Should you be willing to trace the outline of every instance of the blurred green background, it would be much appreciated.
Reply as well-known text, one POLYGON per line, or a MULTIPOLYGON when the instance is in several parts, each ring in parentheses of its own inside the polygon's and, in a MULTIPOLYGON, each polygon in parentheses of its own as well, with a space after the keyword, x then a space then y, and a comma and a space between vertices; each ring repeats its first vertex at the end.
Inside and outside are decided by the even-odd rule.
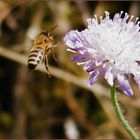
MULTIPOLYGON (((112 17, 117 12, 124 11, 137 17, 140 15, 140 2, 134 1, 116 1, 112 2, 92 1, 88 1, 76 0, 78 1, 54 0, 43 1, 35 0, 0 0, 0 138, 18 138, 22 139, 27 138, 42 138, 46 139, 50 138, 55 139, 76 139, 80 138, 84 139, 103 138, 130 138, 120 124, 115 116, 111 103, 110 96, 110 90, 106 81, 101 77, 91 89, 87 87, 89 75, 79 66, 72 62, 71 61, 72 53, 66 51, 66 47, 63 42, 63 38, 68 31, 78 29, 79 31, 86 28, 86 19, 92 17, 96 14, 100 16, 103 15, 105 10, 109 11, 112 17), (49 61, 49 69, 51 74, 51 78, 48 77, 43 64, 40 65, 36 71, 29 71, 27 65, 27 61, 29 53, 34 38, 41 30, 49 30, 56 25, 59 26, 53 31, 54 40, 57 45, 55 52, 58 61, 55 61, 50 54, 49 61)), ((135 82, 131 78, 131 84, 135 93, 134 97, 127 97, 118 89, 120 103, 124 110, 124 114, 127 118, 132 126, 140 136, 140 96, 138 88, 135 82)))

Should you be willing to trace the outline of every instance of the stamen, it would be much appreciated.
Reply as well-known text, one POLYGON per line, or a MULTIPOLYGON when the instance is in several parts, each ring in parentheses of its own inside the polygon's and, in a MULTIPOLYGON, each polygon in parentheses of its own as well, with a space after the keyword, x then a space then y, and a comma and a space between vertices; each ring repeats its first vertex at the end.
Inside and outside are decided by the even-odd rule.
POLYGON ((109 14, 111 14, 107 11, 105 11, 105 15, 108 20, 109 18, 109 14))
POLYGON ((100 21, 102 21, 103 17, 104 16, 100 16, 100 21))
POLYGON ((97 15, 94 15, 96 22, 98 23, 97 15))
POLYGON ((139 18, 137 16, 134 22, 134 24, 137 24, 137 22, 139 18))
POLYGON ((134 17, 132 14, 128 22, 131 22, 134 17))
POLYGON ((121 17, 124 12, 125 11, 121 11, 120 14, 120 19, 121 17))

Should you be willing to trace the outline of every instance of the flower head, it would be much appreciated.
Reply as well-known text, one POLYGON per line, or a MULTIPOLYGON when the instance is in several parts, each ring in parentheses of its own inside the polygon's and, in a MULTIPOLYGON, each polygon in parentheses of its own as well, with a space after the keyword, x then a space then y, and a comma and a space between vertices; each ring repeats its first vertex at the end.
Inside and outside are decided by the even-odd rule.
POLYGON ((98 21, 96 14, 94 18, 87 19, 88 27, 84 30, 80 32, 77 30, 73 30, 67 33, 65 37, 64 36, 64 41, 69 48, 68 50, 77 53, 72 59, 73 61, 84 65, 84 70, 90 73, 89 84, 91 87, 95 83, 98 77, 101 72, 111 87, 114 83, 114 79, 117 79, 120 86, 124 93, 129 96, 134 95, 128 80, 128 75, 132 74, 140 89, 140 34, 139 30, 140 30, 138 18, 134 18, 134 16, 130 16, 126 13, 121 12, 114 15, 113 19, 110 19, 109 12, 105 11, 105 17, 100 17, 100 21, 98 21))

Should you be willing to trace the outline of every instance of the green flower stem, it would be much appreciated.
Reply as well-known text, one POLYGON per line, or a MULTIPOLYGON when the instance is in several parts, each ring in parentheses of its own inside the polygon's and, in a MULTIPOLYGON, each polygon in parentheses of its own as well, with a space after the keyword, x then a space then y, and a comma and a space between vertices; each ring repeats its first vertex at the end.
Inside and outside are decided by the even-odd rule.
POLYGON ((139 138, 135 132, 128 123, 127 120, 126 121, 121 111, 120 105, 119 105, 117 96, 115 88, 115 83, 111 88, 111 98, 114 109, 118 118, 122 125, 129 134, 134 140, 139 139, 139 138))

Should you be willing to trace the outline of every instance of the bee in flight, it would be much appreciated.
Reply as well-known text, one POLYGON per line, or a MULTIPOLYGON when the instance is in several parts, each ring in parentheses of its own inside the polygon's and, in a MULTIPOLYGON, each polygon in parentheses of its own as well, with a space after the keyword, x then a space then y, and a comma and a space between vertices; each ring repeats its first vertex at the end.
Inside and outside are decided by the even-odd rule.
POLYGON ((46 32, 42 32, 38 35, 36 37, 33 42, 33 46, 30 51, 30 53, 28 57, 28 65, 29 69, 34 70, 35 70, 38 65, 38 64, 42 62, 43 59, 45 63, 46 70, 49 76, 50 76, 50 74, 48 68, 48 56, 51 51, 53 54, 53 58, 56 60, 54 53, 54 50, 53 49, 55 45, 54 44, 53 36, 51 35, 51 31, 52 31, 58 26, 54 26, 56 27, 52 28, 50 32, 44 31, 46 32))

